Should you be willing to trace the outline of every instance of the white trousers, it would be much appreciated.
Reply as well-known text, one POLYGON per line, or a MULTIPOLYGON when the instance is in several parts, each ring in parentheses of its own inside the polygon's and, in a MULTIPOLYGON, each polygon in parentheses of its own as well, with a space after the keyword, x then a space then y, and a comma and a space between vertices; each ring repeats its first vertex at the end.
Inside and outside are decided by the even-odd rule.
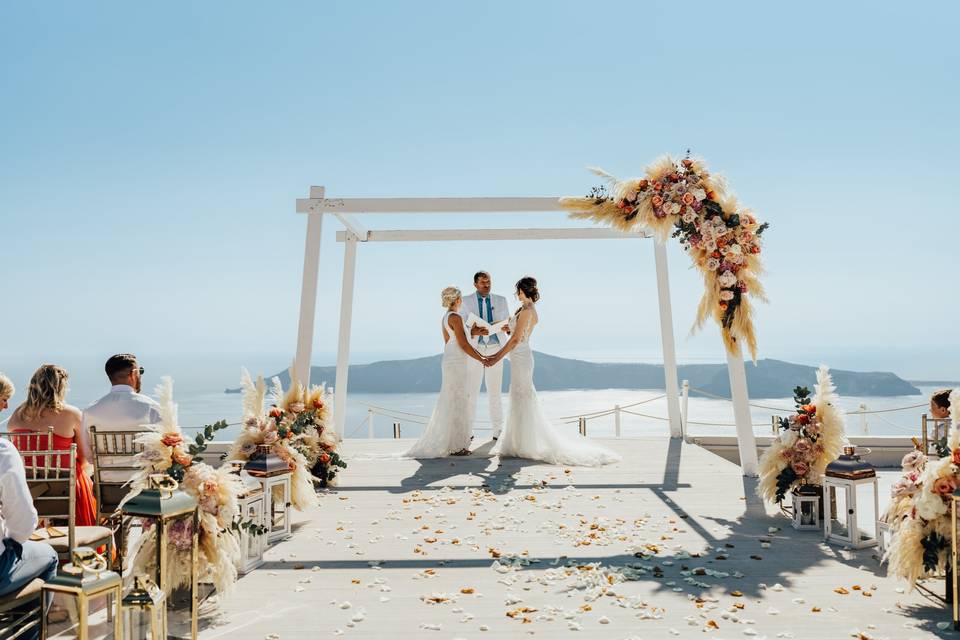
MULTIPOLYGON (((485 382, 487 395, 489 403, 489 412, 493 437, 499 437, 502 431, 504 422, 502 404, 503 359, 491 367, 485 367, 473 358, 469 359, 470 373, 473 379, 471 383, 471 389, 475 389, 474 403, 478 402, 481 385, 485 382)), ((496 354, 500 349, 502 345, 476 345, 476 349, 481 355, 488 356, 496 354)), ((473 408, 474 415, 476 415, 476 404, 473 408)))

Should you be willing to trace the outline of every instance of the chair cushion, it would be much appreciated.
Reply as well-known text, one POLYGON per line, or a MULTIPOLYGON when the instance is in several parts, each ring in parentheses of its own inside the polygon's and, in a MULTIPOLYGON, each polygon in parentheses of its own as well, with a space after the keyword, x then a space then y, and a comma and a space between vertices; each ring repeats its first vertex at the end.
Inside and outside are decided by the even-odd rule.
MULTIPOLYGON (((112 529, 100 526, 79 526, 75 528, 75 547, 86 546, 92 547, 104 544, 112 535, 112 529)), ((65 535, 54 538, 43 539, 42 541, 51 546, 59 553, 66 553, 68 550, 68 543, 69 537, 65 535)), ((35 532, 42 535, 46 531, 42 529, 35 532)), ((67 527, 57 527, 65 532, 67 527)))
POLYGON ((23 600, 39 594, 44 581, 40 578, 36 578, 19 590, 2 596, 0 596, 0 606, 7 605, 19 600, 23 600))

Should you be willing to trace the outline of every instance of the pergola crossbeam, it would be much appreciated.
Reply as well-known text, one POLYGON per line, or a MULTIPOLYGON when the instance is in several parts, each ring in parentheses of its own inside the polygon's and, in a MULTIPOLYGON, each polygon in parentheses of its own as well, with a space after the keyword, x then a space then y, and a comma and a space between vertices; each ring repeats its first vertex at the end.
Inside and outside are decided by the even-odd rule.
POLYGON ((427 213, 499 213, 522 212, 550 212, 563 211, 557 197, 491 197, 435 198, 409 197, 403 198, 336 198, 312 197, 321 187, 311 187, 311 198, 297 199, 296 209, 298 213, 427 213))
POLYGON ((629 233, 607 228, 545 228, 465 229, 445 229, 371 230, 360 236, 352 227, 349 231, 337 231, 336 238, 338 242, 344 242, 350 233, 357 235, 361 241, 374 242, 423 242, 446 241, 490 241, 513 240, 563 240, 642 239, 651 237, 645 233, 629 233))

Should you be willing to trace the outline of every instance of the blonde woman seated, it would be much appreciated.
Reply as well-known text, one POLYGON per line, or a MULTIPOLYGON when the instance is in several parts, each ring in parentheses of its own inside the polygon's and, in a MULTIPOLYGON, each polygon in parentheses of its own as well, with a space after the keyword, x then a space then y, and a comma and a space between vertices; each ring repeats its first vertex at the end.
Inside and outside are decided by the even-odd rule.
POLYGON ((442 338, 445 343, 442 360, 442 380, 440 394, 430 419, 421 437, 403 456, 411 458, 431 458, 468 455, 475 409, 472 380, 468 373, 469 357, 485 364, 486 359, 475 350, 467 338, 464 319, 459 312, 462 302, 460 289, 450 286, 442 291, 442 303, 446 310, 441 323, 442 338))
MULTIPOLYGON (((53 442, 48 444, 45 438, 12 436, 13 444, 22 452, 41 450, 52 445, 53 450, 68 451, 73 443, 80 444, 78 438, 81 426, 82 415, 80 409, 65 403, 68 375, 64 368, 51 364, 43 364, 32 376, 27 393, 27 398, 13 413, 9 423, 9 431, 15 434, 47 433, 49 428, 53 427, 53 442)), ((91 479, 84 470, 85 461, 82 454, 82 448, 78 446, 78 455, 76 465, 76 526, 97 526, 97 508, 91 479)), ((60 462, 63 469, 67 467, 69 456, 64 454, 60 462)), ((31 456, 25 456, 24 461, 28 466, 33 464, 31 456)))

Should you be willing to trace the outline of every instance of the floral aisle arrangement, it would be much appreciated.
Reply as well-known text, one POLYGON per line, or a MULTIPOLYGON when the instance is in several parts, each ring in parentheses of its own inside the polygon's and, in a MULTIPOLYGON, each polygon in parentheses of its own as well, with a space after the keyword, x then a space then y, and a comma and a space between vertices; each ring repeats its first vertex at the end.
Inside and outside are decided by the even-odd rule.
POLYGON ((815 397, 811 400, 808 388, 799 386, 794 389, 796 413, 786 418, 780 418, 780 434, 764 453, 759 463, 760 480, 757 491, 761 498, 770 501, 782 502, 788 492, 803 485, 821 485, 826 466, 841 454, 844 440, 844 417, 838 406, 838 399, 828 367, 822 365, 818 371, 815 397))
POLYGON ((960 485, 960 390, 954 390, 950 396, 952 420, 945 456, 938 459, 928 457, 919 451, 910 452, 902 461, 904 475, 891 490, 891 502, 883 518, 890 526, 891 541, 885 556, 891 573, 908 581, 912 586, 921 578, 944 570, 948 562, 951 536, 950 503, 953 493, 960 485))
POLYGON ((721 179, 710 174, 700 160, 687 158, 678 163, 666 155, 648 167, 644 178, 621 181, 598 169, 593 171, 608 180, 610 187, 596 187, 584 198, 561 198, 561 205, 577 218, 589 219, 629 232, 641 227, 651 230, 659 242, 665 242, 669 236, 677 237, 704 278, 705 290, 699 306, 694 329, 701 328, 708 317, 713 317, 720 326, 728 352, 736 356, 744 344, 755 361, 757 348, 751 299, 766 301, 764 290, 759 280, 762 270, 760 258, 762 234, 770 225, 759 223, 752 211, 740 205, 721 179))
POLYGON ((243 412, 243 428, 227 455, 229 459, 248 460, 260 444, 270 445, 272 451, 286 462, 292 471, 292 503, 299 511, 316 504, 316 494, 312 487, 314 479, 323 486, 335 484, 338 471, 346 467, 337 450, 339 439, 331 425, 327 392, 323 386, 313 386, 309 390, 300 384, 291 368, 291 387, 285 393, 278 378, 273 378, 270 409, 265 408, 266 386, 261 376, 254 382, 246 370, 242 370, 243 412))
MULTIPOLYGON (((182 489, 197 500, 200 510, 199 527, 199 578, 211 581, 219 593, 227 593, 237 579, 237 565, 240 560, 240 549, 237 534, 240 528, 253 529, 258 525, 242 521, 236 497, 244 490, 241 480, 226 467, 215 469, 202 461, 201 455, 217 432, 228 426, 223 421, 205 427, 192 443, 185 439, 177 422, 177 407, 173 400, 173 380, 164 376, 156 389, 160 405, 161 423, 147 426, 151 432, 138 435, 136 441, 145 448, 135 457, 140 468, 131 481, 132 491, 124 498, 125 502, 148 487, 149 475, 164 473, 177 481, 182 489)), ((192 521, 182 520, 175 522, 170 534, 172 551, 168 565, 168 582, 176 587, 189 585, 192 541, 192 521)), ((133 552, 135 570, 155 571, 155 552, 156 538, 147 531, 133 552)))

